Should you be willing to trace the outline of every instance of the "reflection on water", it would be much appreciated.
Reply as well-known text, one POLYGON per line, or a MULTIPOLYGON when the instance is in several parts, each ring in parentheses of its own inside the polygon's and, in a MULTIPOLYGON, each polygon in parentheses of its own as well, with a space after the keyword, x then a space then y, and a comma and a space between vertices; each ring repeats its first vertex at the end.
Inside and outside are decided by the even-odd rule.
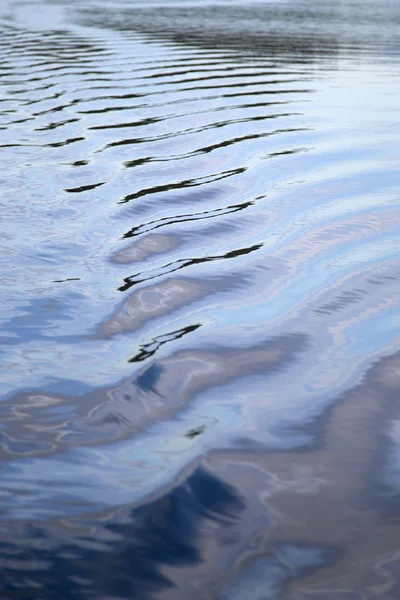
POLYGON ((354 600, 399 598, 400 580, 399 496, 400 492, 398 294, 398 105, 400 8, 394 2, 241 2, 234 0, 119 3, 30 0, 23 3, 4 2, 0 11, 0 146, 2 150, 0 250, 1 313, 0 446, 1 476, 0 597, 5 599, 66 598, 198 600, 354 600))
POLYGON ((33 524, 27 519, 10 520, 3 529, 1 548, 5 573, 4 589, 15 597, 54 597, 65 592, 72 597, 183 598, 193 597, 250 598, 364 598, 357 590, 394 599, 398 583, 398 552, 399 528, 391 507, 399 497, 399 489, 388 489, 382 494, 388 439, 382 433, 389 419, 398 413, 398 390, 400 378, 400 358, 398 354, 382 360, 369 370, 362 383, 335 400, 331 407, 306 426, 315 434, 311 443, 294 452, 273 452, 261 447, 209 451, 209 456, 195 460, 168 489, 142 503, 94 512, 87 508, 84 514, 72 517, 39 519, 33 524))

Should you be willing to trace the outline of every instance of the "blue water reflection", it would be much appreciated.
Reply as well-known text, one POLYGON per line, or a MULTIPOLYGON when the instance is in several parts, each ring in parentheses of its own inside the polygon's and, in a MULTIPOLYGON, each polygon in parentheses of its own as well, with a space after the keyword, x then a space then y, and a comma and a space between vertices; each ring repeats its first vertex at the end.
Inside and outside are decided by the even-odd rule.
POLYGON ((398 416, 399 369, 398 158, 399 5, 391 1, 273 2, 187 0, 107 3, 101 0, 3 2, 0 11, 0 147, 2 151, 0 247, 0 394, 0 528, 0 598, 198 599, 354 600, 398 597, 399 563, 398 499, 400 490, 398 416))

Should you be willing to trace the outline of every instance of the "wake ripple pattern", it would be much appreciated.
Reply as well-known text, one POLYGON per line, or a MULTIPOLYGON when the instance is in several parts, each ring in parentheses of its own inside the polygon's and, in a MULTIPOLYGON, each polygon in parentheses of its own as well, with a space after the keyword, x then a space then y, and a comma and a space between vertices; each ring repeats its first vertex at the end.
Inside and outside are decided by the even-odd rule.
POLYGON ((2 537, 5 597, 57 598, 63 589, 73 598, 103 597, 184 599, 189 598, 359 598, 385 584, 390 589, 397 550, 394 537, 377 549, 366 542, 365 566, 340 578, 341 568, 363 552, 352 540, 350 522, 359 531, 373 530, 382 511, 389 519, 399 493, 397 424, 399 267, 398 260, 398 104, 393 82, 399 77, 398 46, 388 24, 400 16, 393 6, 376 10, 368 3, 354 32, 344 26, 346 14, 331 15, 326 4, 307 8, 309 38, 304 33, 299 13, 278 9, 269 35, 267 8, 200 7, 193 26, 188 9, 116 6, 111 12, 99 2, 65 10, 51 26, 54 6, 44 2, 9 9, 0 20, 0 150, 2 154, 0 248, 1 320, 0 434, 2 537), (113 576, 103 575, 97 566, 108 557, 113 576), (39 5, 44 23, 28 25, 39 5), (329 502, 336 527, 326 526, 329 502), (387 25, 384 45, 377 22, 387 25), (375 35, 370 44, 364 35, 370 25, 375 35), (229 35, 221 35, 229 11, 229 35), (328 580, 318 579, 320 570, 330 573, 328 580), (164 526, 154 524, 164 514, 164 526))

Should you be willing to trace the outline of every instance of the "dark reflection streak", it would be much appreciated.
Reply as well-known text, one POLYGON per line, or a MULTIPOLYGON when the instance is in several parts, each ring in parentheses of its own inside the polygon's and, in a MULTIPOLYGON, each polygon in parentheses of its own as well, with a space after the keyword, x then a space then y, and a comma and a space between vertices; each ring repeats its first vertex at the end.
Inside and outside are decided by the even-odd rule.
POLYGON ((219 174, 202 177, 195 179, 190 179, 168 184, 146 188, 134 193, 127 195, 123 200, 119 201, 119 204, 123 204, 144 196, 168 191, 176 189, 180 189, 202 185, 205 183, 214 182, 245 172, 246 168, 242 167, 242 168, 235 169, 219 174))
POLYGON ((87 160, 79 160, 71 163, 65 163, 73 166, 77 167, 84 166, 85 166, 89 164, 89 161, 87 160))
MULTIPOLYGON (((26 106, 28 106, 39 103, 45 101, 53 100, 59 98, 65 94, 65 90, 60 90, 62 91, 56 92, 50 96, 46 96, 44 97, 26 101, 26 106)), ((26 89, 25 92, 26 94, 26 89)))
POLYGON ((124 292, 136 284, 158 278, 161 275, 170 274, 181 269, 197 264, 232 258, 245 255, 258 250, 264 245, 262 244, 258 244, 247 248, 231 251, 221 255, 190 259, 182 259, 166 265, 162 268, 162 272, 152 276, 144 277, 140 279, 135 279, 136 277, 140 277, 143 273, 139 273, 124 279, 125 285, 118 288, 118 291, 124 292), (170 266, 174 268, 169 269, 170 266))
POLYGON ((104 96, 96 96, 92 97, 89 99, 81 99, 81 102, 88 102, 99 101, 110 100, 131 99, 140 98, 151 95, 153 94, 132 93, 128 93, 126 94, 116 94, 104 96))
MULTIPOLYGON (((256 92, 249 92, 230 94, 212 95, 199 97, 174 100, 170 100, 165 102, 153 103, 151 105, 147 103, 135 105, 105 107, 100 109, 95 109, 76 111, 80 114, 99 114, 116 111, 149 108, 155 108, 180 104, 189 104, 193 102, 205 101, 224 98, 237 98, 249 96, 260 96, 264 95, 269 96, 271 92, 269 91, 261 90, 256 92)), ((267 105, 272 106, 277 105, 292 104, 292 100, 275 100, 264 103, 267 105)), ((213 109, 206 109, 207 111, 213 109)))
POLYGON ((70 193, 78 193, 91 190, 96 188, 105 184, 107 182, 100 182, 98 183, 80 186, 75 188, 65 188, 64 191, 70 193))
MULTIPOLYGON (((232 77, 232 72, 236 72, 239 70, 256 68, 258 70, 262 69, 262 73, 254 74, 256 73, 234 75, 234 77, 238 76, 242 77, 247 76, 275 76, 279 74, 280 76, 289 75, 311 74, 311 70, 289 70, 279 69, 279 71, 272 69, 268 63, 255 64, 249 63, 239 64, 235 63, 231 66, 221 65, 220 61, 216 61, 213 63, 208 63, 201 69, 192 69, 183 71, 177 70, 139 77, 143 80, 161 78, 177 75, 193 74, 197 72, 202 73, 210 73, 210 66, 219 66, 218 70, 213 68, 212 73, 216 72, 215 77, 232 77), (220 72, 229 72, 231 75, 219 75, 220 72)), ((209 79, 214 77, 209 75, 209 79)), ((139 69, 145 71, 148 69, 139 69)), ((266 83, 271 83, 267 81, 266 83)))
POLYGON ((151 162, 153 162, 153 157, 143 157, 130 161, 126 161, 123 163, 126 168, 131 168, 135 167, 151 162))
MULTIPOLYGON (((114 71, 98 70, 94 69, 86 70, 82 70, 83 66, 80 60, 78 65, 75 66, 71 64, 66 66, 50 68, 42 71, 46 73, 49 71, 55 71, 55 75, 48 75, 44 77, 27 79, 26 82, 37 81, 37 80, 42 81, 56 77, 58 79, 63 77, 74 76, 85 76, 89 75, 95 77, 96 75, 101 76, 111 75, 115 75, 114 71), (68 69, 73 69, 73 72, 69 73, 64 72, 62 73, 57 72, 61 69, 65 70, 68 69), (76 71, 77 68, 80 71, 76 71)), ((89 62, 87 66, 89 67, 92 64, 89 62)))
MULTIPOLYGON (((210 69, 199 70, 199 73, 207 73, 207 77, 188 78, 174 81, 169 79, 165 82, 147 83, 135 86, 140 88, 158 85, 169 85, 202 81, 210 81, 224 79, 234 79, 275 76, 278 74, 274 71, 264 71, 257 73, 237 73, 237 67, 226 68, 216 69, 210 73, 210 69), (235 73, 231 73, 224 75, 219 72, 234 71, 235 73)), ((58 82, 59 78, 92 75, 94 80, 114 81, 113 77, 105 77, 108 75, 115 75, 114 71, 94 71, 96 70, 57 73, 40 77, 32 77, 25 80, 21 79, 13 79, 8 85, 15 85, 49 80, 56 78, 58 82), (102 76, 94 78, 95 75, 102 76)), ((184 75, 187 73, 193 74, 193 71, 186 71, 178 72, 164 73, 146 77, 142 76, 138 76, 118 77, 118 82, 122 82, 143 81, 148 79, 165 78, 175 75, 184 75)), ((296 79, 288 79, 268 80, 264 81, 265 85, 284 83, 291 83, 299 81, 298 72, 279 72, 279 76, 288 75, 296 75, 296 79)), ((58 70, 54 68, 37 72, 36 73, 52 71, 58 70)), ((12 77, 19 77, 18 73, 14 72, 12 77)), ((64 71, 73 67, 63 66, 64 71)), ((10 76, 6 72, 3 76, 10 76)), ((216 87, 210 84, 209 88, 216 87)), ((75 67, 81 69, 81 65, 75 67)), ((302 76, 301 81, 306 80, 302 76)), ((243 67, 247 69, 251 67, 243 67)))
MULTIPOLYGON (((236 71, 239 69, 263 69, 265 75, 302 75, 313 74, 311 69, 284 69, 271 68, 271 64, 263 59, 257 62, 248 62, 238 63, 234 61, 231 67, 228 62, 221 66, 221 60, 199 61, 195 58, 189 65, 191 69, 184 67, 176 67, 181 62, 175 59, 166 66, 163 64, 151 67, 152 75, 141 75, 137 77, 132 77, 128 80, 139 80, 154 79, 189 73, 204 72, 209 72, 210 67, 219 67, 214 70, 219 72, 232 71, 236 71), (163 71, 160 73, 153 73, 157 71, 163 71), (171 72, 165 69, 173 69, 171 72)), ((48 68, 40 69, 33 68, 29 70, 33 74, 37 74, 69 69, 76 69, 80 68, 84 65, 90 66, 93 62, 80 60, 80 65, 71 64, 54 67, 49 67, 47 63, 40 63, 48 68)), ((125 64, 129 65, 131 73, 139 73, 143 72, 148 73, 149 69, 148 67, 131 68, 131 61, 125 62, 121 60, 112 63, 105 61, 102 55, 102 61, 109 67, 120 68, 125 64)), ((116 71, 110 71, 106 74, 114 74, 116 71)), ((140 65, 146 64, 141 62, 140 65)))
MULTIPOLYGON (((9 103, 13 102, 11 98, 1 98, 0 101, 0 103, 9 103)), ((25 105, 27 101, 28 100, 22 99, 18 99, 18 104, 20 105, 24 103, 25 105)))
MULTIPOLYGON (((246 82, 227 84, 225 83, 220 85, 204 86, 198 86, 178 89, 173 91, 177 92, 175 93, 194 91, 216 89, 227 89, 236 87, 241 88, 264 85, 265 88, 265 85, 273 85, 291 83, 300 83, 300 79, 295 79, 293 80, 272 80, 265 82, 246 82)), ((291 90, 281 90, 277 89, 269 90, 263 90, 264 94, 265 92, 272 93, 276 94, 294 92, 308 92, 314 90, 306 89, 297 89, 295 88, 291 90)), ((145 95, 154 95, 167 92, 160 92, 152 92, 145 95)), ((305 80, 302 78, 301 83, 305 80)))
POLYGON ((2 124, 4 129, 8 129, 6 128, 11 125, 16 124, 24 123, 29 121, 33 121, 36 120, 32 117, 27 117, 29 118, 15 120, 13 121, 9 121, 2 124))
MULTIPOLYGON (((284 133, 306 131, 310 129, 304 128, 290 128, 286 129, 281 129, 260 133, 241 136, 212 145, 201 148, 185 154, 177 155, 177 159, 186 156, 193 156, 197 154, 201 154, 222 147, 231 145, 240 142, 284 133)), ((142 138, 130 138, 107 144, 103 149, 96 151, 101 152, 107 149, 119 146, 132 145, 159 141, 167 139, 171 139, 195 133, 202 132, 201 127, 196 130, 189 129, 180 131, 173 133, 163 134, 158 136, 142 138)), ((227 122, 222 124, 210 125, 209 129, 217 129, 231 124, 227 122)), ((153 159, 153 162, 174 160, 174 156, 166 158, 161 158, 153 159)), ((272 119, 281 116, 281 115, 266 117, 272 119)), ((255 118, 252 120, 258 120, 255 118)))
POLYGON ((53 130, 62 126, 75 122, 79 122, 79 118, 72 118, 63 121, 51 123, 50 124, 43 127, 33 129, 35 130, 33 131, 42 131, 53 130))
MULTIPOLYGON (((222 61, 235 61, 235 57, 231 54, 226 54, 224 55, 212 52, 205 54, 198 54, 196 52, 188 56, 182 56, 182 54, 177 54, 167 58, 160 59, 143 60, 143 58, 132 66, 132 60, 118 57, 118 61, 112 64, 127 64, 132 68, 133 72, 142 71, 149 72, 149 66, 151 71, 172 68, 178 63, 180 65, 185 63, 189 66, 204 65, 220 65, 222 61)), ((263 58, 255 60, 259 60, 264 63, 266 59, 263 58)))
MULTIPOLYGON (((261 102, 240 104, 226 105, 220 106, 213 109, 207 109, 203 111, 199 111, 200 113, 217 112, 221 112, 233 110, 242 110, 248 108, 262 108, 289 104, 293 103, 288 100, 287 101, 271 102, 261 102)), ((298 115, 302 113, 282 113, 278 116, 287 116, 298 115)))
MULTIPOLYGON (((255 90, 225 94, 218 94, 210 96, 198 97, 192 98, 176 99, 158 104, 160 105, 175 104, 181 102, 198 101, 208 99, 217 99, 227 97, 233 97, 247 95, 253 96, 257 94, 270 95, 276 95, 298 93, 309 93, 314 91, 313 89, 305 88, 291 88, 287 89, 267 89, 255 90)), ((141 98, 155 96, 167 93, 164 91, 155 91, 157 92, 140 93, 118 94, 106 96, 101 96, 93 97, 88 100, 83 99, 79 102, 91 101, 118 100, 124 99, 141 98)), ((254 84, 252 83, 245 84, 237 84, 218 86, 212 86, 212 89, 218 89, 219 86, 222 89, 232 88, 236 87, 241 90, 244 87, 259 86, 263 84, 259 83, 254 84)), ((182 88, 178 90, 173 90, 176 94, 185 92, 203 90, 210 90, 210 86, 203 86, 205 87, 189 88, 182 88)))
POLYGON ((138 127, 147 126, 145 125, 155 124, 160 122, 175 117, 173 116, 169 115, 164 117, 156 117, 146 118, 141 120, 128 123, 123 123, 107 125, 99 125, 88 127, 88 130, 103 130, 125 128, 138 127))
POLYGON ((56 43, 52 48, 50 44, 47 48, 46 45, 43 50, 39 40, 35 40, 30 48, 26 48, 21 54, 31 56, 34 51, 34 57, 52 64, 56 63, 57 64, 67 63, 68 64, 78 56, 83 58, 79 61, 83 64, 93 64, 93 59, 94 57, 102 54, 103 49, 97 45, 96 49, 87 47, 80 45, 74 45, 64 46, 61 41, 59 48, 56 43))
MULTIPOLYGON (((149 87, 166 86, 171 86, 176 94, 181 91, 186 91, 202 89, 215 89, 229 87, 255 85, 260 85, 259 82, 252 83, 254 78, 265 77, 266 73, 241 73, 225 75, 218 74, 212 75, 209 73, 206 77, 188 78, 177 80, 163 82, 140 84, 136 84, 136 88, 141 89, 149 87), (206 86, 185 88, 174 88, 175 85, 186 84, 194 82, 208 82, 209 80, 210 84, 206 86), (249 82, 234 82, 230 84, 223 83, 220 85, 211 82, 222 80, 220 79, 240 79, 245 78, 252 80, 249 82)), ((293 83, 299 82, 299 78, 297 77, 294 79, 271 79, 260 82, 264 85, 271 85, 293 83)), ((303 76, 301 81, 308 81, 303 76)), ((141 80, 143 78, 137 78, 141 80)), ((159 93, 158 91, 153 93, 159 93)))
POLYGON ((289 133, 305 131, 310 131, 310 128, 288 128, 265 133, 248 135, 228 140, 206 147, 201 148, 190 153, 184 155, 180 155, 176 157, 172 157, 168 159, 157 159, 153 162, 160 162, 172 160, 176 160, 179 158, 185 158, 190 156, 194 156, 198 154, 205 154, 213 151, 217 149, 230 146, 241 142, 268 137, 274 135, 285 133, 289 133))
POLYGON ((1 148, 22 147, 43 147, 42 145, 38 144, 30 144, 14 143, 10 143, 8 144, 1 144, 0 147, 1 148))
POLYGON ((54 283, 61 283, 71 281, 77 281, 82 279, 78 277, 74 277, 72 278, 68 278, 60 280, 54 280, 54 283))
POLYGON ((33 113, 32 112, 33 116, 41 116, 47 114, 49 114, 55 112, 60 112, 67 108, 70 108, 79 102, 78 101, 77 99, 72 99, 69 103, 55 107, 41 111, 33 113))
MULTIPOLYGON (((204 113, 222 111, 234 109, 239 109, 247 106, 251 107, 258 106, 267 106, 271 107, 276 106, 291 104, 292 100, 280 101, 270 101, 261 103, 257 103, 246 105, 247 104, 241 105, 239 104, 230 106, 230 105, 221 106, 215 109, 211 108, 200 111, 199 110, 199 114, 204 113)), ((251 95, 251 96, 264 95, 270 95, 271 91, 261 91, 259 92, 249 93, 247 92, 235 94, 227 94, 219 96, 207 96, 200 98, 200 100, 212 100, 218 98, 233 98, 251 95)), ((162 106, 172 104, 179 104, 185 102, 182 100, 181 100, 164 103, 157 104, 157 106, 162 106)), ((189 99, 186 103, 199 100, 199 99, 189 99)), ((277 116, 287 116, 284 112, 282 115, 278 114, 277 116)), ((271 118, 275 117, 271 114, 271 118)), ((291 94, 291 91, 286 92, 291 94)), ((288 116, 292 113, 287 113, 288 116)))
MULTIPOLYGON (((265 115, 261 115, 243 118, 231 119, 209 124, 196 128, 190 128, 183 130, 181 130, 173 134, 166 134, 174 137, 177 135, 186 135, 192 133, 196 133, 225 127, 237 124, 254 122, 299 115, 301 113, 277 113, 279 114, 265 115)), ((181 118, 189 113, 184 114, 168 115, 162 117, 144 119, 140 121, 129 123, 124 123, 109 125, 88 127, 88 129, 110 129, 134 127, 161 122, 165 120, 169 120, 177 118, 181 118)), ((206 111, 199 111, 198 114, 202 114, 206 111)), ((113 146, 112 142, 109 146, 113 146)), ((165 139, 165 134, 162 138, 165 139)))
MULTIPOLYGON (((47 90, 56 86, 53 84, 48 84, 43 86, 32 88, 29 89, 30 93, 32 91, 37 92, 47 90)), ((26 94, 28 90, 25 87, 19 90, 12 90, 10 93, 14 95, 19 95, 26 94)), ((13 82, 2 82, 3 85, 7 85, 12 86, 16 84, 13 82)))
MULTIPOLYGON (((76 91, 82 92, 83 91, 94 90, 99 89, 103 90, 112 89, 129 89, 129 86, 107 85, 102 84, 94 86, 86 85, 79 86, 76 90, 69 90, 68 93, 73 93, 76 91)), ((24 87, 19 90, 12 90, 11 93, 13 94, 22 95, 28 92, 35 92, 35 93, 59 87, 59 83, 51 83, 41 86, 30 87, 28 91, 26 87, 24 87)), ((108 82, 111 80, 97 77, 95 78, 91 78, 85 77, 84 82, 81 82, 86 84, 92 82, 100 83, 101 81, 108 82)), ((47 100, 52 98, 46 97, 35 99, 34 103, 39 103, 47 100)), ((16 84, 14 82, 9 82, 7 85, 11 87, 16 84)), ((65 94, 65 91, 62 91, 61 94, 65 94)), ((71 80, 76 81, 76 77, 71 80)))
POLYGON ((154 355, 161 346, 171 341, 177 340, 201 327, 201 324, 195 324, 154 338, 152 342, 145 344, 141 346, 139 352, 132 358, 127 361, 131 363, 141 362, 154 355))
MULTIPOLYGON (((126 168, 134 167, 151 162, 168 162, 171 160, 178 160, 183 157, 192 155, 192 153, 185 155, 179 155, 176 157, 172 156, 167 158, 162 158, 146 157, 140 158, 130 161, 125 161, 124 164, 126 168)), ((233 119, 230 121, 222 122, 221 124, 217 123, 215 127, 221 127, 235 123, 241 123, 258 119, 256 118, 250 118, 248 119, 233 119)), ((261 120, 269 118, 273 119, 280 117, 292 116, 301 113, 280 113, 275 115, 269 115, 260 119, 261 120)), ((248 107, 259 107, 268 106, 275 103, 267 102, 261 103, 249 104, 248 107)), ((218 110, 226 110, 226 108, 239 109, 243 107, 240 105, 236 105, 232 107, 222 107, 218 110)), ((201 111, 197 114, 201 114, 211 112, 216 112, 217 109, 213 111, 209 110, 201 111)), ((204 129, 213 129, 214 124, 204 126, 204 129)), ((187 116, 185 115, 176 115, 179 116, 187 116)))
MULTIPOLYGON (((76 75, 80 73, 75 71, 80 71, 84 68, 88 68, 92 66, 92 61, 83 61, 81 60, 77 61, 76 56, 70 63, 58 65, 53 67, 49 66, 49 62, 35 63, 30 64, 29 68, 32 75, 38 75, 43 74, 54 73, 58 77, 66 75, 76 75), (36 69, 37 66, 43 66, 46 68, 40 69, 36 69)), ((51 74, 43 78, 41 76, 41 80, 53 78, 51 74)), ((17 74, 18 74, 18 71, 12 71, 17 74)), ((92 71, 89 71, 89 75, 92 72, 92 71)), ((98 73, 102 75, 102 72, 98 73)))
MULTIPOLYGON (((204 109, 197 112, 197 114, 204 114, 212 112, 216 112, 246 108, 259 107, 276 106, 288 104, 292 104, 290 100, 285 101, 263 102, 246 104, 226 105, 218 107, 204 109)), ((112 112, 118 112, 128 110, 133 110, 141 108, 149 108, 149 105, 145 104, 143 105, 120 105, 102 108, 100 109, 93 109, 86 111, 85 110, 77 111, 78 114, 100 114, 112 112)), ((152 104, 152 108, 174 104, 176 103, 172 101, 165 103, 158 103, 152 104)), ((179 113, 183 116, 192 114, 192 112, 179 113)), ((179 100, 176 104, 181 104, 183 100, 179 100)), ((188 100, 189 103, 194 100, 188 100)), ((207 97, 202 99, 208 99, 207 97)))
POLYGON ((205 211, 200 213, 196 213, 181 215, 174 217, 167 217, 141 225, 137 226, 133 228, 122 236, 123 239, 130 238, 152 231, 164 226, 179 223, 212 218, 237 212, 254 205, 254 201, 248 201, 248 202, 236 205, 229 206, 225 208, 216 209, 213 211, 205 211))
MULTIPOLYGON (((33 74, 55 72, 64 71, 67 69, 71 69, 74 73, 77 69, 81 70, 84 66, 91 67, 93 63, 92 60, 86 60, 79 59, 79 64, 73 64, 77 57, 76 56, 72 58, 65 64, 59 64, 56 66, 49 66, 49 61, 34 63, 30 64, 30 69, 33 69, 38 66, 43 66, 46 68, 39 70, 29 71, 33 74)), ((86 73, 90 74, 96 71, 87 71, 86 73)), ((31 51, 26 55, 31 56, 31 51)), ((98 74, 102 74, 101 70, 98 74)))
MULTIPOLYGON (((283 133, 287 133, 304 131, 308 131, 310 128, 290 128, 286 129, 276 130, 272 132, 268 132, 257 134, 251 134, 235 138, 221 142, 216 144, 201 148, 185 155, 186 156, 207 153, 219 148, 228 146, 244 141, 266 137, 283 133)), ((289 116, 287 115, 275 115, 267 118, 277 118, 281 116, 289 116)), ((216 128, 225 126, 223 124, 221 125, 217 124, 216 128)), ((256 118, 253 120, 262 120, 256 118)))
MULTIPOLYGON (((108 82, 112 83, 114 81, 112 79, 104 77, 88 77, 83 73, 78 73, 76 74, 65 74, 64 77, 69 77, 72 81, 76 82, 77 78, 77 75, 84 77, 84 83, 93 82, 108 82)), ((29 91, 34 91, 36 92, 60 86, 60 81, 56 81, 54 82, 50 82, 45 85, 39 86, 33 86, 29 87, 29 91)), ((26 84, 22 81, 9 80, 11 81, 3 82, 3 84, 11 87, 15 85, 26 84)), ((129 86, 121 86, 114 84, 113 86, 109 86, 110 89, 129 89, 129 86)), ((36 83, 40 81, 44 81, 49 78, 43 78, 39 79, 33 79, 28 82, 29 84, 36 83)), ((19 92, 20 94, 27 91, 26 87, 19 90, 13 90, 13 93, 19 92)), ((81 89, 92 89, 90 86, 86 86, 81 89)), ((57 75, 57 80, 61 79, 61 75, 57 75)), ((98 86, 102 89, 104 86, 98 86)), ((68 91, 71 93, 71 90, 68 91)))
POLYGON ((275 152, 267 154, 264 158, 271 158, 283 156, 288 155, 293 155, 302 152, 308 151, 314 148, 310 147, 300 147, 294 149, 281 151, 279 152, 275 152))
POLYGON ((256 134, 244 136, 225 141, 208 147, 201 148, 185 154, 166 157, 151 158, 147 160, 145 159, 138 159, 137 164, 134 160, 132 165, 128 164, 127 166, 134 166, 142 164, 145 162, 150 162, 154 163, 161 162, 169 162, 183 159, 198 155, 199 154, 205 154, 220 148, 229 146, 238 143, 248 141, 253 139, 257 139, 279 134, 282 133, 290 133, 304 131, 310 131, 310 128, 294 128, 290 129, 279 130, 262 134, 256 134))
MULTIPOLYGON (((96 79, 87 79, 84 81, 95 81, 97 82, 102 81, 106 81, 112 83, 112 85, 107 85, 103 84, 101 85, 97 85, 85 86, 81 88, 83 91, 94 90, 101 90, 120 89, 124 90, 127 89, 131 89, 131 85, 119 85, 115 83, 112 82, 112 80, 106 79, 94 78, 96 79)), ((81 102, 87 101, 90 99, 81 99, 81 102)))
POLYGON ((77 142, 85 140, 85 138, 83 137, 78 137, 74 138, 70 138, 64 141, 46 144, 42 145, 42 147, 60 147, 68 145, 77 142))
MULTIPOLYGON (((13 73, 12 79, 8 73, 9 80, 3 83, 3 85, 23 85, 41 82, 46 82, 50 79, 56 78, 55 82, 50 82, 45 86, 41 87, 29 88, 37 90, 46 89, 58 85, 59 79, 66 77, 70 77, 75 80, 77 75, 80 76, 84 76, 86 81, 89 80, 86 76, 85 72, 81 72, 75 73, 64 73, 60 74, 58 73, 53 76, 27 78, 26 80, 22 79, 16 79, 17 74, 13 73)), ((92 81, 103 80, 98 77, 93 77, 92 81)), ((97 75, 94 73, 90 73, 92 76, 97 75)), ((103 75, 101 72, 99 75, 103 75)))

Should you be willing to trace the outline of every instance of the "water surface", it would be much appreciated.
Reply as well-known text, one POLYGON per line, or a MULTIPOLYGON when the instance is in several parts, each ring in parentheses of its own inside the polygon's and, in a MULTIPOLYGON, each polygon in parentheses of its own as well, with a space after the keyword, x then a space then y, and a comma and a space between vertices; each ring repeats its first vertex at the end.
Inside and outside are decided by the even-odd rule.
POLYGON ((0 146, 2 154, 0 246, 1 315, 0 442, 0 598, 7 599, 313 600, 356 600, 400 598, 400 427, 399 260, 399 143, 400 7, 394 1, 295 2, 181 1, 171 2, 6 2, 0 4, 0 146))

